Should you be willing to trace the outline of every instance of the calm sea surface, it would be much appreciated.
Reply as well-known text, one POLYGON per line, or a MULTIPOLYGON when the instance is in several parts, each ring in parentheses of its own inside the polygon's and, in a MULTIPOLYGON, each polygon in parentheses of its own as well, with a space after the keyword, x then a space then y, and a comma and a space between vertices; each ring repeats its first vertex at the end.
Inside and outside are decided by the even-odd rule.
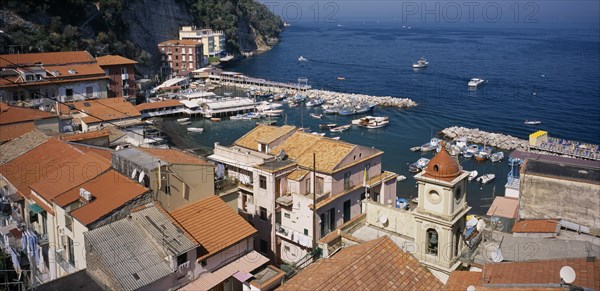
MULTIPOLYGON (((388 127, 381 129, 354 128, 338 135, 345 141, 384 150, 384 168, 406 176, 408 180, 398 183, 398 196, 415 197, 417 189, 407 166, 423 154, 410 152, 409 148, 426 142, 437 132, 446 127, 458 125, 511 135, 526 139, 528 134, 538 129, 547 130, 551 136, 600 144, 600 38, 597 29, 542 29, 458 28, 446 29, 434 28, 408 29, 393 23, 369 24, 357 24, 334 25, 295 24, 282 34, 280 43, 269 52, 229 65, 226 69, 276 81, 294 82, 300 77, 307 77, 312 87, 343 92, 406 97, 416 101, 418 106, 410 109, 376 108, 375 115, 388 115, 392 121, 388 127), (475 91, 466 89, 468 80, 474 77, 481 77, 489 81, 475 91), (414 71, 410 65, 422 56, 430 62, 425 70, 414 71), (525 119, 541 120, 543 124, 537 127, 523 125, 525 119), (299 55, 307 58, 309 62, 298 62, 299 55), (345 81, 335 80, 339 76, 345 76, 345 81)), ((210 153, 214 142, 230 144, 256 125, 254 121, 237 121, 225 120, 217 124, 197 118, 192 125, 206 128, 203 134, 188 134, 185 128, 168 118, 161 124, 177 147, 197 149, 201 153, 210 153)), ((497 174, 494 182, 483 186, 471 182, 468 188, 468 201, 475 213, 485 213, 494 194, 503 196, 508 170, 508 162, 494 163, 459 159, 466 170, 497 174)), ((288 117, 280 117, 277 125, 288 124, 309 127, 318 132, 318 124, 327 122, 350 123, 351 117, 332 116, 317 121, 308 115, 321 109, 285 108, 288 117)), ((431 159, 432 153, 423 155, 431 159)))

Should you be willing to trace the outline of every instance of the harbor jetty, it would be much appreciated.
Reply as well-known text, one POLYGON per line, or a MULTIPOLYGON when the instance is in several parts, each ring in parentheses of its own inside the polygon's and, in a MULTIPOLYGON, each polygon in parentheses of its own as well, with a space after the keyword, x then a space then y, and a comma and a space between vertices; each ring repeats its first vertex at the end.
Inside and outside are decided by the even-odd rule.
POLYGON ((369 103, 374 103, 379 106, 384 107, 391 107, 404 108, 413 107, 418 104, 411 99, 388 96, 373 96, 364 94, 344 93, 325 90, 318 90, 311 87, 306 78, 300 78, 296 84, 292 83, 276 82, 258 78, 250 77, 237 72, 232 72, 224 71, 213 68, 204 68, 195 71, 198 78, 202 78, 211 83, 248 90, 256 90, 264 92, 277 93, 286 93, 290 95, 298 93, 305 95, 309 98, 321 98, 330 103, 360 102, 369 103))
POLYGON ((508 150, 513 150, 517 149, 522 150, 527 150, 528 146, 528 141, 508 135, 488 132, 477 129, 473 129, 455 126, 441 130, 440 133, 447 138, 452 139, 463 137, 466 137, 470 143, 485 144, 501 149, 508 150))

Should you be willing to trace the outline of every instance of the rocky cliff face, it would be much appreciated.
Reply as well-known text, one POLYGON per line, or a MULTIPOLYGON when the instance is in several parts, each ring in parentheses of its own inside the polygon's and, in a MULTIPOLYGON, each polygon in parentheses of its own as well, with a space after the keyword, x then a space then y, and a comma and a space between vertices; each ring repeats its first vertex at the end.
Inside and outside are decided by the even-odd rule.
POLYGON ((177 39, 179 30, 181 26, 193 24, 193 17, 185 6, 174 0, 124 0, 121 16, 123 22, 128 24, 125 37, 139 46, 139 47, 152 55, 152 59, 157 68, 159 63, 157 46, 160 42, 172 39, 177 39))

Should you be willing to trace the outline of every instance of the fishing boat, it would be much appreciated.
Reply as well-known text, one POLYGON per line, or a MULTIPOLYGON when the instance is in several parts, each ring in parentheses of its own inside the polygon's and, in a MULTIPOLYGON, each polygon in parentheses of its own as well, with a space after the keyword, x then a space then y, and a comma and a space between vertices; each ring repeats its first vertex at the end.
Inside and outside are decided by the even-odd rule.
POLYGON ((421 147, 419 146, 414 146, 416 147, 411 147, 410 150, 414 152, 422 150, 421 149, 421 147))
POLYGON ((435 150, 438 146, 440 141, 442 141, 438 138, 435 138, 435 137, 431 139, 430 142, 426 143, 427 144, 422 145, 420 150, 424 152, 427 152, 435 150))
POLYGON ((474 154, 475 160, 480 161, 484 161, 488 159, 489 158, 489 154, 485 151, 482 150, 474 154))
POLYGON ((296 102, 303 102, 305 101, 307 97, 305 95, 299 94, 294 94, 296 95, 292 96, 292 100, 296 102))
POLYGON ((312 99, 307 102, 306 101, 306 106, 309 107, 314 107, 322 105, 324 103, 324 99, 318 98, 314 99, 312 99))
POLYGON ((354 115, 355 113, 355 109, 352 107, 343 107, 336 113, 339 115, 345 116, 354 115))
POLYGON ((325 136, 325 133, 313 132, 311 132, 312 135, 325 136))
POLYGON ((328 129, 333 128, 337 126, 338 125, 334 123, 330 123, 328 124, 321 124, 318 126, 322 129, 328 129))
POLYGON ((423 68, 427 67, 428 63, 422 56, 416 63, 413 63, 412 67, 415 68, 423 68))
POLYGON ((185 122, 190 120, 190 118, 181 118, 177 119, 177 122, 182 123, 180 122, 185 122))
POLYGON ((472 153, 473 154, 479 151, 479 146, 475 144, 472 144, 467 147, 466 152, 472 153))
POLYGON ((478 174, 479 173, 475 170, 470 172, 468 177, 468 181, 471 181, 477 178, 478 174))
POLYGON ((188 130, 186 131, 191 132, 198 133, 202 133, 204 129, 203 128, 191 127, 190 127, 186 129, 188 130))
POLYGON ((494 152, 490 157, 491 162, 497 162, 501 161, 504 157, 504 153, 502 152, 494 152))
POLYGON ((324 113, 328 115, 338 114, 338 113, 340 109, 340 108, 335 106, 333 107, 329 107, 324 109, 324 113))
POLYGON ((341 76, 339 76, 338 75, 337 80, 345 80, 345 77, 341 76))
POLYGON ((372 120, 374 121, 370 121, 365 127, 369 129, 375 129, 384 127, 388 125, 389 124, 389 120, 382 120, 378 121, 376 120, 372 120))
POLYGON ((485 80, 481 78, 472 78, 468 83, 468 87, 472 88, 476 88, 477 87, 485 82, 485 80))
POLYGON ((541 121, 537 120, 526 120, 524 123, 524 124, 529 125, 538 125, 542 123, 541 121))
POLYGON ((281 116, 283 114, 283 110, 281 109, 271 109, 273 110, 268 110, 262 111, 262 114, 266 116, 272 117, 281 116))
POLYGON ((483 175, 478 178, 477 177, 477 181, 483 183, 481 184, 486 184, 491 181, 495 178, 495 175, 493 174, 487 174, 483 175))
POLYGON ((331 132, 341 132, 345 131, 349 129, 351 125, 344 125, 336 127, 330 129, 331 132))
POLYGON ((298 61, 303 62, 305 62, 309 60, 307 59, 302 56, 301 55, 298 59, 298 61))
POLYGON ((474 154, 475 153, 471 152, 468 151, 463 154, 464 158, 470 159, 468 158, 473 158, 474 154))
POLYGON ((410 165, 409 166, 409 171, 412 172, 419 172, 426 168, 430 161, 429 159, 425 158, 420 158, 420 159, 410 165))
POLYGON ((273 125, 278 121, 274 120, 262 120, 264 121, 260 121, 256 122, 256 124, 257 126, 262 125, 273 125))
POLYGON ((374 102, 373 104, 365 104, 357 105, 355 111, 354 109, 354 114, 362 114, 371 111, 375 106, 374 102))
POLYGON ((313 118, 317 119, 321 119, 323 117, 322 114, 310 113, 309 115, 313 118))
POLYGON ((365 126, 371 122, 375 121, 378 122, 389 121, 389 117, 385 116, 366 116, 364 117, 352 120, 352 124, 354 125, 358 125, 365 126))

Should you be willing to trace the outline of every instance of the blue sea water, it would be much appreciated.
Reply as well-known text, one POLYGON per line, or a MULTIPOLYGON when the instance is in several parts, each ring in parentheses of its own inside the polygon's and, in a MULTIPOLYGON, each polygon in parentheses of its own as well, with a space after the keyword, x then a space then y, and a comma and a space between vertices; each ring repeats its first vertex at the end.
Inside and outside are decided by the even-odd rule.
MULTIPOLYGON (((409 109, 377 108, 375 114, 390 116, 391 122, 387 128, 373 130, 355 129, 339 134, 346 141, 384 150, 384 168, 409 177, 406 181, 398 183, 398 196, 408 197, 416 195, 415 183, 406 165, 415 161, 423 154, 410 152, 409 148, 427 142, 437 131, 450 126, 462 126, 513 135, 525 139, 532 132, 538 129, 547 130, 551 136, 600 144, 600 38, 598 29, 536 28, 417 28, 407 29, 396 23, 347 23, 340 27, 333 24, 299 24, 290 27, 282 34, 280 43, 268 52, 228 65, 226 69, 276 81, 294 82, 298 77, 307 77, 312 87, 343 92, 412 98, 419 106, 409 109), (489 82, 476 90, 468 90, 467 81, 474 77, 483 77, 489 82), (425 57, 430 63, 426 69, 415 71, 410 65, 421 57, 425 57), (525 119, 543 121, 540 126, 535 127, 523 125, 525 119), (298 62, 299 55, 307 58, 309 62, 298 62), (346 81, 337 81, 337 76, 344 76, 346 81)), ((181 146, 209 151, 215 141, 228 145, 255 126, 254 122, 232 121, 226 120, 219 123, 195 119, 194 125, 206 127, 203 135, 189 135, 175 123, 165 122, 164 128, 174 133, 171 137, 181 146)), ((461 164, 467 170, 477 169, 481 173, 495 173, 497 179, 488 185, 470 184, 468 188, 468 200, 475 213, 485 213, 491 202, 492 195, 503 195, 508 167, 506 160, 501 163, 479 163, 461 158, 461 164)), ((319 130, 317 124, 327 122, 348 123, 351 118, 335 116, 322 120, 311 119, 308 114, 320 109, 287 109, 287 123, 319 130)), ((430 159, 434 154, 424 154, 430 159)))

